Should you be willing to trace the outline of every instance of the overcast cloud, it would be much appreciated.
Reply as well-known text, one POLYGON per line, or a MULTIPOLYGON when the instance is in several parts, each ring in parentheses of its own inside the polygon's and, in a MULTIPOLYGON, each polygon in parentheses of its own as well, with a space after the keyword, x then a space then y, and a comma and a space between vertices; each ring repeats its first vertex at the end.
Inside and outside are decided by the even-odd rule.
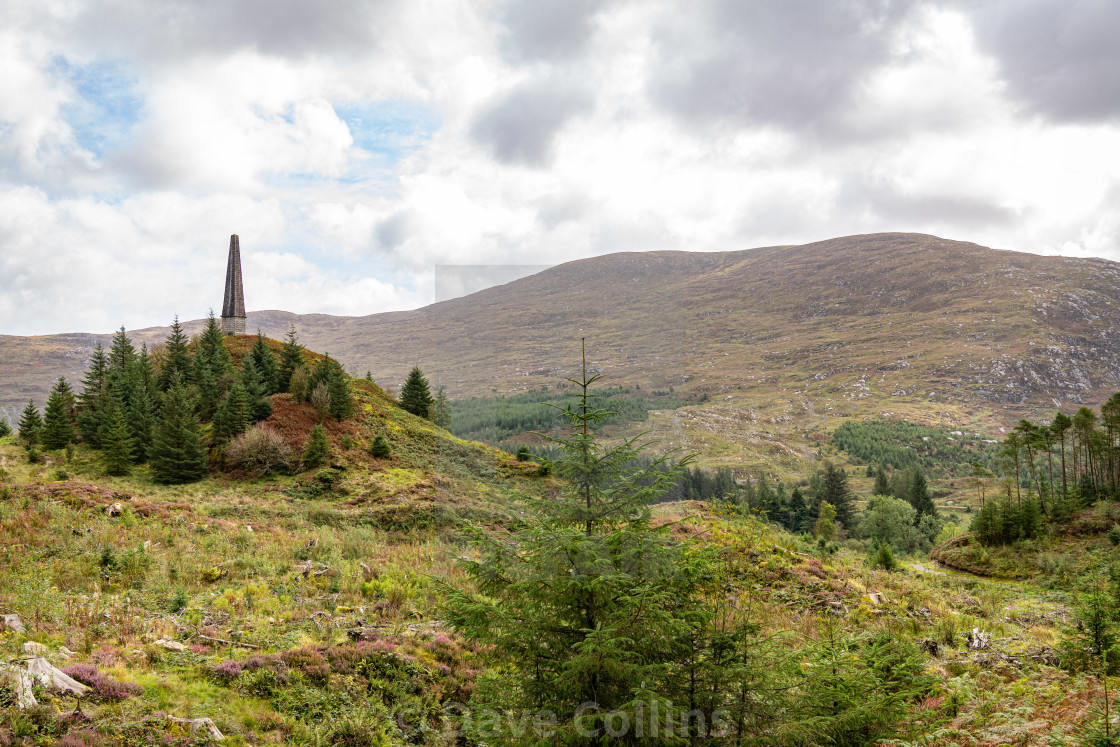
POLYGON ((240 234, 248 308, 361 315, 431 303, 435 265, 548 264, 610 252, 671 249, 713 251, 802 242, 873 231, 918 231, 1007 249, 1120 259, 1120 15, 1113 0, 890 1, 730 0, 323 0, 8 1, 0 5, 0 334, 97 331, 162 324, 219 309, 229 234, 240 234))

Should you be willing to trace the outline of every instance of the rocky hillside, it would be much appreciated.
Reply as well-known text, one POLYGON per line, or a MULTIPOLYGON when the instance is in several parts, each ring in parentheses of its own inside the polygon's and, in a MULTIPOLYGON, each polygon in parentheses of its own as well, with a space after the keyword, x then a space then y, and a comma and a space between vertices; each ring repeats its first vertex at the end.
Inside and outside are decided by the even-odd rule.
MULTIPOLYGON (((618 254, 571 262, 519 281, 413 311, 348 317, 253 311, 247 325, 279 338, 293 322, 306 346, 331 352, 353 373, 371 371, 378 382, 396 387, 417 363, 453 397, 523 390, 556 383, 575 371, 579 337, 586 337, 593 365, 613 382, 707 393, 712 406, 676 414, 677 423, 661 423, 668 433, 709 432, 749 440, 752 430, 770 432, 783 423, 802 434, 835 417, 893 413, 920 420, 994 425, 1102 400, 1120 387, 1120 265, 1104 260, 1059 258, 1004 251, 919 234, 874 234, 806 244, 720 253, 659 252, 618 254)), ((77 378, 94 337, 87 335, 0 338, 0 403, 12 410, 33 396, 41 402, 54 376, 77 378)), ((166 331, 139 330, 133 338, 158 343, 166 331)))

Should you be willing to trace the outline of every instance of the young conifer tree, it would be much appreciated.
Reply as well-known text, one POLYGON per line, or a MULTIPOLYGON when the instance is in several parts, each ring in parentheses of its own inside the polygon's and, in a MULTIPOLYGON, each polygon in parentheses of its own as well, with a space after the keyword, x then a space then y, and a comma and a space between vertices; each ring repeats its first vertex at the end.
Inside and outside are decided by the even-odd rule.
POLYGON ((12 431, 11 426, 6 416, 2 413, 0 413, 0 439, 11 435, 12 431))
POLYGON ((430 419, 436 425, 446 429, 450 429, 452 422, 451 407, 446 395, 445 388, 441 386, 436 392, 430 412, 430 419))
POLYGON ((261 381, 263 388, 263 396, 270 396, 280 391, 279 380, 279 370, 276 358, 261 332, 258 330, 257 340, 250 352, 249 357, 253 362, 261 381))
POLYGON ((277 372, 277 383, 278 391, 285 392, 289 391, 291 377, 297 369, 305 366, 302 347, 297 340, 294 324, 290 327, 281 351, 277 372))
MULTIPOLYGON (((592 406, 589 386, 600 377, 585 375, 575 383, 581 390, 576 404, 562 412, 572 428, 571 436, 554 440, 564 456, 554 465, 563 482, 562 499, 540 501, 521 529, 495 537, 479 527, 474 533, 478 558, 461 561, 479 591, 449 590, 448 620, 465 637, 493 646, 508 664, 493 671, 479 687, 474 703, 506 714, 549 710, 557 715, 554 744, 590 744, 577 729, 603 732, 607 712, 623 713, 632 730, 639 721, 648 736, 651 710, 665 714, 672 706, 694 707, 701 713, 726 697, 740 671, 730 660, 722 660, 709 645, 713 611, 701 593, 706 583, 714 583, 717 564, 712 552, 677 540, 663 527, 652 523, 649 504, 679 480, 687 460, 672 465, 663 457, 636 468, 642 447, 635 439, 607 449, 590 429, 609 414, 592 406), (723 678, 718 686, 710 676, 718 667, 723 678)), ((662 727, 661 735, 642 744, 687 744, 678 730, 667 734, 662 727)), ((495 744, 521 744, 517 735, 503 731, 486 739, 495 744)))
POLYGON ((202 445, 194 400, 187 386, 179 378, 163 396, 159 422, 156 429, 150 454, 153 476, 158 483, 184 483, 198 480, 207 472, 206 450, 202 445))
POLYGON ((94 447, 98 447, 98 438, 101 422, 101 411, 104 405, 108 390, 108 358, 100 341, 93 351, 88 368, 82 382, 83 387, 78 399, 78 423, 82 438, 87 443, 94 447))
POLYGON ((320 466, 326 459, 329 453, 330 443, 325 428, 320 424, 316 424, 311 430, 303 452, 302 459, 304 467, 308 469, 320 466))
POLYGON ((28 404, 22 412, 20 417, 18 436, 29 445, 33 446, 39 442, 41 435, 41 430, 43 425, 42 418, 38 409, 34 404, 33 400, 29 400, 28 404))
POLYGON ((122 476, 130 474, 135 444, 130 432, 119 398, 114 394, 108 397, 104 410, 99 440, 101 444, 103 466, 107 475, 122 476))
POLYGON ((70 417, 73 395, 68 383, 60 377, 50 393, 44 415, 43 424, 40 436, 44 448, 51 450, 64 448, 76 438, 70 417))
POLYGON ((159 387, 160 391, 166 391, 170 388, 177 377, 185 381, 189 381, 191 377, 192 361, 189 349, 189 339, 184 332, 177 314, 171 326, 171 332, 166 341, 166 348, 159 377, 159 387))
POLYGON ((419 367, 415 366, 410 372, 401 390, 399 400, 400 406, 408 412, 427 419, 433 400, 428 381, 419 367))

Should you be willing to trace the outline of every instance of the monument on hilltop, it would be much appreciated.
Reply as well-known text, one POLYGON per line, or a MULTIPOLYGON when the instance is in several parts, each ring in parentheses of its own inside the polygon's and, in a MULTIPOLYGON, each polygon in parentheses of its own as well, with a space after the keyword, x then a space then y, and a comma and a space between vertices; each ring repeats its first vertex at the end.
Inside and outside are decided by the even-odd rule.
POLYGON ((246 330, 246 318, 242 280, 241 264, 238 234, 231 235, 225 284, 224 298, 221 317, 221 329, 228 335, 244 335, 246 330))

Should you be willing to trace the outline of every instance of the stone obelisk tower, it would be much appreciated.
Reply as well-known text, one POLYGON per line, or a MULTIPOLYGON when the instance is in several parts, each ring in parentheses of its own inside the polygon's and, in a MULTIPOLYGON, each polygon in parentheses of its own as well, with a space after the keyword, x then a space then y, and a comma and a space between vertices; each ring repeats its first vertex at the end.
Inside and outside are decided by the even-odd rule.
POLYGON ((223 306, 221 318, 221 328, 228 335, 244 335, 246 328, 246 317, 244 301, 240 253, 238 235, 234 234, 230 239, 223 306))

